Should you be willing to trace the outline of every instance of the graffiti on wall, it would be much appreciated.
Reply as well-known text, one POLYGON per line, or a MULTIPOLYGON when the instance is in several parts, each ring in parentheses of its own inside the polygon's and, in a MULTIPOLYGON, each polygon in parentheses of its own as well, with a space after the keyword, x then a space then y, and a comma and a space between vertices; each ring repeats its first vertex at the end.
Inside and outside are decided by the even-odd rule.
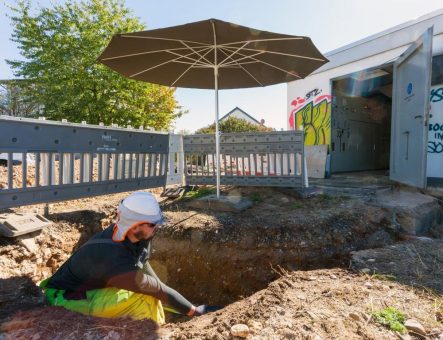
POLYGON ((289 118, 289 124, 292 129, 298 129, 303 126, 305 134, 305 145, 314 145, 329 144, 331 131, 331 95, 323 95, 321 90, 316 88, 310 91, 303 97, 298 97, 291 102, 292 108, 289 118))
POLYGON ((431 105, 429 122, 428 127, 427 161, 427 176, 432 177, 443 178, 442 168, 443 170, 443 84, 431 86, 430 101, 431 105))
MULTIPOLYGON (((429 125, 428 151, 428 153, 432 153, 437 154, 443 153, 443 121, 440 121, 443 116, 440 112, 433 112, 429 125)), ((431 94, 430 99, 431 103, 441 103, 434 105, 434 111, 437 106, 440 108, 443 101, 443 87, 431 89, 431 94)))

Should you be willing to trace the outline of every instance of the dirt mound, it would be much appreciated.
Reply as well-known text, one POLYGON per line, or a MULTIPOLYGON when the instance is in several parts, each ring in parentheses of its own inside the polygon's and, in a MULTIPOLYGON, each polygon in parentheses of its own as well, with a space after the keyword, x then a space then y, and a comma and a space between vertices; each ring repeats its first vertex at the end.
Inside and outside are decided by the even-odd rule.
MULTIPOLYGON (((267 289, 260 291, 246 299, 227 306, 224 310, 200 317, 179 325, 167 325, 165 328, 171 331, 170 338, 175 339, 230 339, 230 328, 236 324, 245 324, 249 326, 251 339, 275 338, 280 339, 325 339, 330 338, 353 339, 361 338, 368 339, 396 339, 398 335, 373 320, 372 313, 391 305, 408 316, 422 323, 430 337, 438 337, 443 331, 442 324, 436 321, 435 296, 397 283, 380 281, 369 276, 356 274, 340 269, 331 269, 288 273, 269 285, 267 289)), ((440 308, 443 302, 440 298, 440 308)))
POLYGON ((443 332, 443 325, 437 321, 438 313, 436 306, 442 307, 443 301, 432 294, 393 282, 388 282, 366 275, 357 274, 341 269, 327 269, 329 270, 302 271, 286 273, 263 290, 258 292, 247 298, 232 304, 219 311, 178 324, 167 324, 160 329, 148 321, 132 321, 125 319, 109 320, 84 316, 54 307, 47 307, 18 313, 8 322, 1 326, 6 337, 27 339, 31 338, 94 339, 153 339, 157 338, 180 339, 231 339, 231 327, 237 324, 244 324, 248 326, 248 339, 262 339, 266 338, 281 339, 324 339, 331 338, 354 339, 397 339, 399 335, 374 321, 373 313, 390 306, 419 322, 424 328, 429 339, 438 338, 443 332))
POLYGON ((352 254, 352 267, 357 270, 369 273, 376 276, 385 277, 415 287, 425 287, 433 290, 443 295, 443 240, 420 237, 415 239, 397 243, 384 248, 370 249, 358 251, 352 254))
POLYGON ((158 339, 160 332, 160 328, 156 323, 149 320, 137 321, 125 318, 113 319, 94 318, 86 316, 66 310, 60 307, 45 307, 27 311, 19 312, 8 322, 1 324, 1 330, 8 339, 84 339, 116 339, 158 339))

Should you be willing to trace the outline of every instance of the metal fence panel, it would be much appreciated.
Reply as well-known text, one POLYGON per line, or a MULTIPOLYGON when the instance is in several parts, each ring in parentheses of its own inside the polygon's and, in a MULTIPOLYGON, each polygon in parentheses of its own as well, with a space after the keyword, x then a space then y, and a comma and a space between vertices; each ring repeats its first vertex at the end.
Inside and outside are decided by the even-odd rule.
MULTIPOLYGON (((305 184, 305 170, 302 161, 304 157, 304 137, 302 131, 283 131, 277 132, 231 133, 221 135, 220 154, 220 182, 224 185, 297 187, 302 188, 305 184)), ((216 184, 215 135, 189 135, 183 137, 183 145, 186 163, 185 175, 187 184, 193 185, 204 184, 216 184)))
POLYGON ((169 135, 164 133, 72 123, 0 116, 0 153, 8 154, 7 168, 1 169, 0 190, 0 208, 65 200, 119 192, 164 186, 166 182, 169 135))

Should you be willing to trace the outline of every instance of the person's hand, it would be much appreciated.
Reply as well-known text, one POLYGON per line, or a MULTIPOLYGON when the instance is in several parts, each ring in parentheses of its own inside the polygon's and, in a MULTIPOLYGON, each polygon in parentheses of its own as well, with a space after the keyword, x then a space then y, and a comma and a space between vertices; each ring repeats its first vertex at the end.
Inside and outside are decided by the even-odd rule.
POLYGON ((207 305, 201 305, 197 307, 196 308, 194 315, 195 316, 199 316, 204 314, 208 312, 206 311, 207 305))
POLYGON ((201 305, 197 307, 196 308, 194 315, 194 316, 198 316, 211 312, 216 311, 222 308, 222 307, 215 306, 201 305))

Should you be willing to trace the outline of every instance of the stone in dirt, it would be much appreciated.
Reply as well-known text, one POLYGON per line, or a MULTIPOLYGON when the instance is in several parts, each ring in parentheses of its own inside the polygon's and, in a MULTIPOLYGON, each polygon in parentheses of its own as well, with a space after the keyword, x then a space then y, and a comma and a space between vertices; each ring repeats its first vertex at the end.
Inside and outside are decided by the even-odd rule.
POLYGON ((244 338, 246 338, 249 334, 249 328, 247 325, 243 324, 236 324, 231 327, 230 331, 233 337, 234 336, 244 338))
POLYGON ((24 238, 20 239, 20 244, 24 246, 29 252, 35 254, 38 252, 39 248, 34 239, 35 238, 24 238))
POLYGON ((417 333, 417 334, 425 336, 426 335, 426 331, 422 325, 417 321, 413 319, 409 319, 405 321, 405 326, 410 332, 417 333))
POLYGON ((351 312, 349 315, 349 317, 356 321, 361 321, 361 318, 359 314, 354 312, 351 312))

